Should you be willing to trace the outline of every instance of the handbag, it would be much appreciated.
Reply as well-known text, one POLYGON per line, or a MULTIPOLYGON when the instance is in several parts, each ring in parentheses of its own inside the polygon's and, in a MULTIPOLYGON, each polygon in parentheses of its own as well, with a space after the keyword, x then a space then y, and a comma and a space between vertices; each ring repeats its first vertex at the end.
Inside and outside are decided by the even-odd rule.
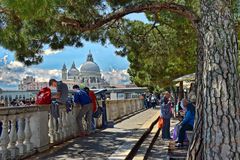
POLYGON ((158 121, 158 128, 161 129, 163 128, 163 118, 159 116, 158 121))

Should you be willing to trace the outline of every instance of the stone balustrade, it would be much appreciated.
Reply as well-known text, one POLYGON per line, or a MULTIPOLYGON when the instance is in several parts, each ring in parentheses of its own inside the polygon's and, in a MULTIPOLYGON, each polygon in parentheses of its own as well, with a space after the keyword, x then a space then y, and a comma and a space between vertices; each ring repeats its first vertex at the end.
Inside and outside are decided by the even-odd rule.
POLYGON ((129 99, 125 100, 112 100, 106 101, 107 119, 109 121, 113 121, 118 119, 122 117, 137 111, 143 108, 143 101, 139 99, 129 99))
MULTIPOLYGON (((71 111, 67 113, 65 106, 59 106, 59 116, 56 120, 50 113, 50 105, 44 105, 42 106, 18 107, 0 107, 0 120, 2 123, 2 131, 0 139, 0 160, 11 159, 21 159, 27 156, 32 155, 37 152, 41 152, 48 149, 52 146, 58 144, 62 143, 70 139, 78 136, 78 125, 76 119, 79 109, 78 107, 73 107, 71 111)), ((143 104, 142 100, 138 99, 133 99, 129 100, 114 100, 106 101, 107 119, 110 120, 115 120, 143 108, 143 104)), ((97 120, 97 126, 101 128, 101 120, 97 120)))

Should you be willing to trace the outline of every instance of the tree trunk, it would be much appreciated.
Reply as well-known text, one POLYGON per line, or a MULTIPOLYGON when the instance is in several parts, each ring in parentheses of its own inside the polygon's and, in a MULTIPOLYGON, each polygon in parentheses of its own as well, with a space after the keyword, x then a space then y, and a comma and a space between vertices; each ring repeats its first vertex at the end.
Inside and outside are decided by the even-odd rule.
POLYGON ((188 159, 204 160, 205 159, 212 159, 216 160, 221 159, 225 160, 230 159, 240 159, 240 115, 239 104, 240 98, 239 93, 239 86, 237 68, 238 49, 236 32, 234 26, 233 16, 230 7, 230 1, 222 0, 201 0, 201 9, 202 17, 198 27, 199 37, 198 70, 197 79, 198 88, 197 89, 197 107, 195 124, 194 129, 194 137, 189 148, 188 159))
POLYGON ((203 78, 202 80, 203 74, 203 50, 203 44, 200 31, 199 34, 197 55, 197 59, 198 61, 197 66, 196 81, 195 85, 196 89, 195 89, 197 97, 196 106, 195 120, 194 133, 191 144, 188 150, 188 159, 192 159, 201 160, 203 159, 203 135, 203 92, 203 78))

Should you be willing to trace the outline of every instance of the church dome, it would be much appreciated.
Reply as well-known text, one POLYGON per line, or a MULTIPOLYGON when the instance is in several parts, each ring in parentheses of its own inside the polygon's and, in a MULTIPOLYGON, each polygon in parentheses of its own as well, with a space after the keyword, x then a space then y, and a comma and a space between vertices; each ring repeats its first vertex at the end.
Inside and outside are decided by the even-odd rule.
POLYGON ((87 58, 87 62, 86 62, 80 66, 80 72, 96 72, 100 73, 100 68, 99 67, 93 60, 92 54, 89 54, 87 58))
POLYGON ((79 75, 79 71, 76 67, 74 61, 71 68, 68 72, 68 77, 72 77, 77 76, 79 75))

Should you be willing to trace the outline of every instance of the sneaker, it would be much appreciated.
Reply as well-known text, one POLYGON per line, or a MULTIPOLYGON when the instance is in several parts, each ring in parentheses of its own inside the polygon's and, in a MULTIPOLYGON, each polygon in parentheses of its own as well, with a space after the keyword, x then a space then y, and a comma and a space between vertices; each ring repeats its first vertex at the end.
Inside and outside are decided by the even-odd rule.
POLYGON ((177 147, 183 147, 183 144, 182 143, 178 143, 174 146, 177 147))

